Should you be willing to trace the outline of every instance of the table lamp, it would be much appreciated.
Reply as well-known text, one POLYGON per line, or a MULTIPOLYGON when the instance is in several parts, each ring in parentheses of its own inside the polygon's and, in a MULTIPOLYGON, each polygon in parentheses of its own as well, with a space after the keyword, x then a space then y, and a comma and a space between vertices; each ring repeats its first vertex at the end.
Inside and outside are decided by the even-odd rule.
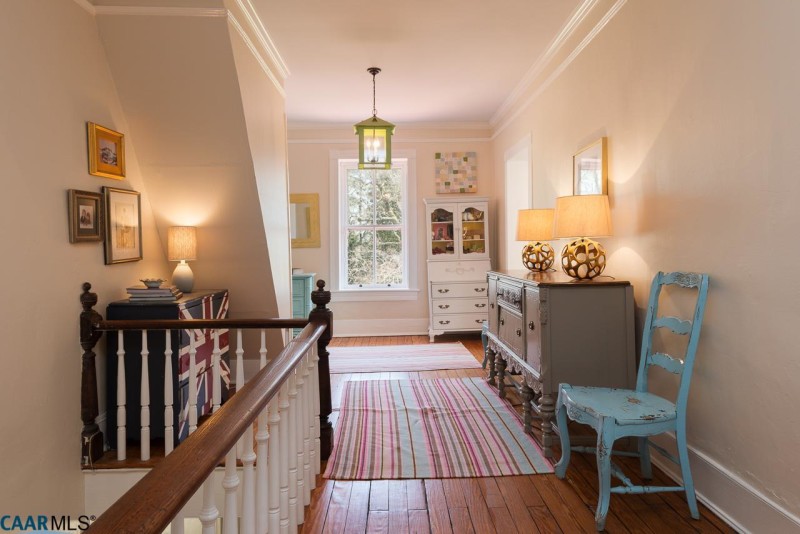
POLYGON ((193 273, 186 261, 196 260, 196 228, 187 226, 179 226, 168 228, 168 257, 169 261, 179 261, 173 273, 172 282, 179 290, 185 293, 189 293, 193 290, 194 280, 193 273))
POLYGON ((529 242, 522 248, 522 261, 525 267, 531 271, 542 272, 549 270, 554 262, 554 252, 552 246, 547 242, 553 238, 554 209, 527 209, 518 211, 516 240, 529 242))
POLYGON ((557 197, 554 222, 554 233, 557 238, 573 238, 562 250, 561 259, 562 268, 567 275, 579 280, 589 280, 601 274, 606 266, 605 250, 600 244, 589 237, 612 236, 612 228, 608 195, 578 195, 578 196, 557 197))

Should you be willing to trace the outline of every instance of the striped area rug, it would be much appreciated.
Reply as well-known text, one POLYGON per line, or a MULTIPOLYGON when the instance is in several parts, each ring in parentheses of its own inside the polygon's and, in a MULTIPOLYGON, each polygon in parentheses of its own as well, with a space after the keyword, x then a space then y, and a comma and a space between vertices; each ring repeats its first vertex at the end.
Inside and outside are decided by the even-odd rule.
POLYGON ((519 416, 480 378, 354 381, 346 384, 332 452, 324 476, 328 478, 364 480, 377 479, 482 477, 541 473, 552 473, 553 469, 531 437, 525 434, 519 416))
POLYGON ((480 364, 472 354, 460 343, 443 343, 439 344, 428 344, 381 346, 343 347, 329 347, 329 354, 330 373, 398 372, 426 371, 431 370, 480 368, 480 364))

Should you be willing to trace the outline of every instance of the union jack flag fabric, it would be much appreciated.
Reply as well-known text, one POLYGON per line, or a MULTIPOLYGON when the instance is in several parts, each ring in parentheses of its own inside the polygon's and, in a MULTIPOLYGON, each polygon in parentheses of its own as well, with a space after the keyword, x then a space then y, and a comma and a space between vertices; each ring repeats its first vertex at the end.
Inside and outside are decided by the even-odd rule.
MULTIPOLYGON (((195 353, 195 378, 197 389, 197 418, 211 413, 213 400, 213 371, 214 331, 209 329, 192 330, 184 329, 181 333, 179 368, 179 382, 181 406, 179 421, 178 440, 183 441, 189 435, 189 419, 190 341, 190 336, 194 338, 195 353)), ((227 317, 229 298, 226 291, 221 299, 213 299, 211 295, 204 297, 200 306, 187 307, 183 304, 179 305, 180 319, 222 319, 227 317)), ((221 387, 221 401, 226 400, 230 381, 230 368, 228 362, 229 332, 226 328, 217 331, 219 340, 221 387)))

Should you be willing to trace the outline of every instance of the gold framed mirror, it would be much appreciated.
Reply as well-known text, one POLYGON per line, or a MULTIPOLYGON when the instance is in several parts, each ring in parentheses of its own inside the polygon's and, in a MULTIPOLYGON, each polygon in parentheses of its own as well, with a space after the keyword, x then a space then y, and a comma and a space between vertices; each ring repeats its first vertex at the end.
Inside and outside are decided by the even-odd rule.
POLYGON ((315 193, 299 193, 297 194, 290 194, 290 218, 291 246, 294 248, 320 248, 319 194, 315 193))

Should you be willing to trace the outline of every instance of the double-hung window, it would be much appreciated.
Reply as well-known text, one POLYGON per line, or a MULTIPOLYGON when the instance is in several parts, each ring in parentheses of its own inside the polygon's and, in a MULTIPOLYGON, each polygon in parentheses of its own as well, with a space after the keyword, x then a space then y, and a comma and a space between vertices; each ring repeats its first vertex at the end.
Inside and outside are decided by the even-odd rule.
POLYGON ((345 292, 367 292, 407 290, 412 287, 410 271, 410 231, 413 226, 409 222, 409 167, 407 159, 393 158, 392 169, 379 169, 359 170, 357 160, 338 159, 338 210, 339 214, 338 235, 338 290, 345 292))

